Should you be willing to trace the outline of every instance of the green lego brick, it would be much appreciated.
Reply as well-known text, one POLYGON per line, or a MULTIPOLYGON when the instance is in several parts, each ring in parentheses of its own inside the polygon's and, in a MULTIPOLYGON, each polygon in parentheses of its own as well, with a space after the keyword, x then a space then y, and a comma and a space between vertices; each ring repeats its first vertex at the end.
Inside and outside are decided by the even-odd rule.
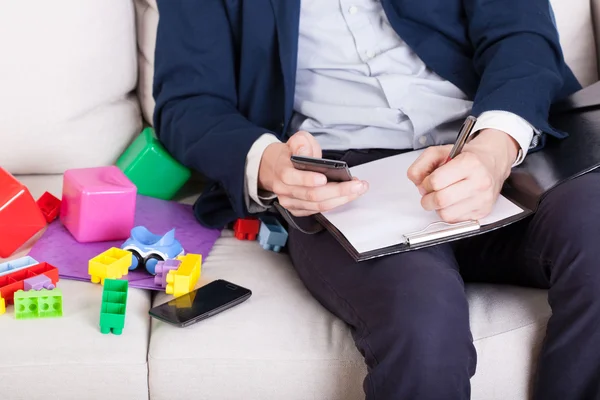
POLYGON ((125 293, 113 291, 106 291, 104 297, 104 301, 108 302, 106 303, 126 304, 127 296, 127 294, 125 293))
POLYGON ((51 290, 44 289, 37 291, 24 291, 20 290, 16 292, 14 296, 15 319, 30 319, 56 317, 60 317, 63 315, 62 294, 60 289, 55 288, 51 290))
POLYGON ((128 281, 123 280, 105 279, 104 284, 100 317, 100 327, 101 333, 106 334, 111 332, 116 335, 120 335, 124 327, 127 301, 128 291, 128 281))
POLYGON ((192 172, 173 158, 159 141, 153 128, 147 126, 125 151, 117 161, 116 166, 136 185, 139 194, 167 200, 172 199, 180 188, 188 181, 192 172))
POLYGON ((121 293, 125 295, 125 299, 124 299, 126 302, 128 291, 128 281, 124 280, 109 279, 105 279, 104 292, 112 292, 121 293))

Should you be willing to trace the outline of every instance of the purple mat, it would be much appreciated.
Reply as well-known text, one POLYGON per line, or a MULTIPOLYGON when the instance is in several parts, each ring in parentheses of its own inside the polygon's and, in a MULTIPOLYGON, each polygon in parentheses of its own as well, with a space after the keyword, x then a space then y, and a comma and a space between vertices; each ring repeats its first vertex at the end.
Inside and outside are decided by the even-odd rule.
MULTIPOLYGON (((186 253, 201 254, 204 261, 222 231, 202 227, 195 218, 191 206, 144 196, 138 195, 136 207, 135 226, 143 225, 155 234, 163 234, 175 227, 175 236, 181 243, 186 253)), ((89 281, 88 268, 88 260, 112 247, 120 247, 125 240, 82 244, 77 242, 66 229, 58 219, 48 226, 42 237, 36 242, 28 255, 41 262, 45 261, 58 268, 60 277, 66 279, 89 281)), ((162 288, 154 283, 154 278, 143 268, 138 268, 122 278, 128 280, 131 287, 162 291, 162 288)))

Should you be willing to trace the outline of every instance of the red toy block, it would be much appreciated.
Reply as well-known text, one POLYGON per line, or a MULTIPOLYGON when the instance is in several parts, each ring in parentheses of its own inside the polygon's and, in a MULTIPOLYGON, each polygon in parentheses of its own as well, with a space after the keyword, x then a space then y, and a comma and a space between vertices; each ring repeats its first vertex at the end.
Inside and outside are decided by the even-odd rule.
POLYGON ((235 222, 234 227, 234 233, 235 237, 239 240, 256 240, 260 227, 260 220, 253 218, 245 218, 243 219, 239 219, 235 222))
POLYGON ((51 280, 53 285, 56 285, 59 280, 59 273, 57 268, 45 262, 43 262, 28 268, 16 271, 8 275, 0 276, 0 297, 4 298, 7 304, 12 304, 14 299, 14 293, 19 290, 24 290, 24 280, 44 274, 51 280))
POLYGON ((60 211, 61 201, 49 192, 45 192, 36 202, 47 222, 50 223, 54 221, 58 216, 60 211))
POLYGON ((13 176, 5 170, 0 167, 0 258, 7 258, 39 231, 46 225, 46 221, 42 213, 26 186, 22 184, 13 176))

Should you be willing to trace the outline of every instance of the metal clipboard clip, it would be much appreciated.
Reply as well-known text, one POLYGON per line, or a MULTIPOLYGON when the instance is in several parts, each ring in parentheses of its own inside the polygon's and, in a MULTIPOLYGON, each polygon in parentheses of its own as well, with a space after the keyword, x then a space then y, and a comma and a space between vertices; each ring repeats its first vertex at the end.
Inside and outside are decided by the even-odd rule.
POLYGON ((468 232, 475 231, 480 229, 480 225, 478 221, 468 221, 452 224, 446 223, 441 221, 432 223, 422 230, 412 233, 404 234, 405 242, 409 245, 414 245, 437 240, 448 237, 468 232))

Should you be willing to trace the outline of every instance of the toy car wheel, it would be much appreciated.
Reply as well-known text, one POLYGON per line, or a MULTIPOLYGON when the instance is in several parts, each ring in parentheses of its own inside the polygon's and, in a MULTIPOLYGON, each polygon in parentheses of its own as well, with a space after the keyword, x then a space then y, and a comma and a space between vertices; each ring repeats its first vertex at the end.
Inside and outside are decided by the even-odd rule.
POLYGON ((144 265, 144 260, 137 251, 129 249, 128 249, 132 254, 132 260, 131 265, 128 270, 135 270, 138 266, 143 265, 144 265))
POLYGON ((150 274, 155 275, 155 270, 156 266, 159 261, 164 261, 164 259, 160 256, 156 254, 149 254, 145 259, 145 267, 150 274))

